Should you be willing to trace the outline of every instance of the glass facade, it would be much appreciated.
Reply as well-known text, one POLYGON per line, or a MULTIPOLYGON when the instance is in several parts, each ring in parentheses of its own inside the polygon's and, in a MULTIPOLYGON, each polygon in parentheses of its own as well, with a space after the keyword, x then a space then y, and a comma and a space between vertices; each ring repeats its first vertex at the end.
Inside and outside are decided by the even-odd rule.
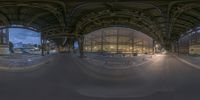
POLYGON ((140 32, 129 28, 119 27, 109 27, 107 28, 99 29, 99 30, 92 32, 86 35, 85 34, 84 47, 84 52, 100 52, 117 53, 141 53, 149 54, 153 53, 153 39, 143 33, 140 32))

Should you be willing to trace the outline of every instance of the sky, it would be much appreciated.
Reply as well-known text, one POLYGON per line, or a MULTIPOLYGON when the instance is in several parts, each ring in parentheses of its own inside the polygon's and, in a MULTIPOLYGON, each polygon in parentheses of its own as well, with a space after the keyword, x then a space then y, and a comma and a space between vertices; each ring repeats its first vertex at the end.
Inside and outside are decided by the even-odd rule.
POLYGON ((74 44, 75 49, 76 48, 79 48, 77 40, 74 44))
MULTIPOLYGON (((16 43, 22 42, 24 44, 33 43, 31 44, 36 44, 40 45, 41 44, 40 37, 41 34, 38 32, 32 31, 27 29, 19 28, 9 28, 9 41, 10 41, 15 44, 16 43)), ((78 42, 75 42, 74 44, 75 48, 78 48, 78 42)))
POLYGON ((40 33, 26 29, 20 28, 10 28, 9 31, 9 41, 11 41, 13 43, 17 43, 22 42, 24 44, 32 43, 33 44, 38 44, 42 43, 40 41, 40 33))

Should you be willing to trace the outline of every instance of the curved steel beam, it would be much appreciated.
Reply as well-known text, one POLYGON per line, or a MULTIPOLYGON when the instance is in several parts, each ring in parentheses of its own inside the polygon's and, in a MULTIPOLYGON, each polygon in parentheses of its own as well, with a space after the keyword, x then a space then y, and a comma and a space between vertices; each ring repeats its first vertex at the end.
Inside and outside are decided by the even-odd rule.
POLYGON ((2 29, 13 28, 19 28, 26 29, 37 32, 41 32, 39 31, 41 30, 30 27, 22 26, 2 26, 1 25, 0 30, 2 29))
POLYGON ((9 25, 10 23, 9 22, 9 18, 6 16, 7 15, 1 12, 0 13, 0 19, 3 23, 4 21, 5 26, 9 25))
POLYGON ((58 13, 61 13, 57 11, 57 9, 51 6, 43 6, 39 4, 35 3, 30 3, 32 4, 26 3, 27 4, 21 3, 22 4, 18 3, 17 5, 12 3, 8 4, 1 3, 0 6, 0 8, 5 7, 21 7, 34 8, 43 9, 41 10, 47 11, 53 14, 59 22, 61 25, 62 27, 64 25, 65 27, 64 17, 61 17, 63 16, 58 13))
POLYGON ((88 26, 86 25, 91 24, 91 22, 95 23, 97 21, 101 19, 101 21, 103 17, 103 19, 108 18, 106 19, 114 17, 116 18, 120 18, 124 17, 127 21, 127 19, 130 20, 128 19, 132 20, 134 18, 130 18, 133 17, 138 18, 137 22, 140 21, 142 22, 140 23, 144 23, 143 24, 152 28, 153 27, 155 27, 155 28, 153 28, 158 30, 158 28, 156 28, 153 22, 149 19, 147 17, 146 19, 144 15, 138 16, 140 15, 135 14, 132 12, 127 13, 126 11, 126 13, 122 11, 123 12, 112 12, 116 15, 113 16, 112 17, 108 11, 106 12, 107 11, 102 11, 97 13, 101 15, 99 15, 95 14, 97 15, 94 17, 89 14, 85 17, 81 19, 83 20, 83 22, 79 21, 81 22, 78 22, 83 24, 77 24, 83 26, 88 26), (89 17, 89 18, 87 17, 88 15, 89 17))
POLYGON ((32 17, 29 22, 26 23, 27 26, 29 26, 36 20, 40 17, 46 15, 50 13, 47 12, 43 12, 45 13, 41 13, 32 17))

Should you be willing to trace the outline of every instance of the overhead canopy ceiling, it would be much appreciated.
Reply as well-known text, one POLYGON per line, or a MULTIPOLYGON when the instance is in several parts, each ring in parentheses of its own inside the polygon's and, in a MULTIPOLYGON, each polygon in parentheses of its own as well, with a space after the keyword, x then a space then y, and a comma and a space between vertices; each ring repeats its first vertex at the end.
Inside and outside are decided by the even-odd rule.
POLYGON ((86 34, 97 29, 105 27, 114 26, 118 26, 129 27, 145 33, 161 43, 167 43, 168 41, 177 40, 180 36, 182 34, 191 29, 198 27, 200 23, 200 0, 185 0, 173 1, 175 0, 167 1, 158 1, 153 0, 143 1, 139 1, 122 2, 119 0, 110 1, 112 0, 103 0, 106 2, 90 2, 86 0, 83 2, 79 1, 57 0, 0 0, 0 24, 1 28, 14 26, 30 28, 31 27, 37 30, 42 32, 44 36, 49 37, 55 37, 70 36, 82 34, 86 34))

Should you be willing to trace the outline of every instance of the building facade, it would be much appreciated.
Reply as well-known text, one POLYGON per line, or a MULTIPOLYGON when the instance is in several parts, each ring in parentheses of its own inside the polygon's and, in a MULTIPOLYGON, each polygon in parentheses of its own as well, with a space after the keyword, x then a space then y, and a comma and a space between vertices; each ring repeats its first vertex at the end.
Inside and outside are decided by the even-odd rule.
POLYGON ((135 30, 129 28, 119 27, 111 27, 107 28, 103 28, 85 35, 84 46, 84 51, 87 52, 99 52, 118 53, 133 53, 148 54, 152 54, 153 52, 153 40, 148 36, 142 33, 135 30))
POLYGON ((3 29, 1 30, 0 31, 0 55, 9 54, 9 29, 3 29))
POLYGON ((200 27, 198 28, 194 29, 196 30, 191 30, 186 33, 187 35, 181 37, 178 42, 179 46, 179 53, 194 55, 200 55, 200 27))

